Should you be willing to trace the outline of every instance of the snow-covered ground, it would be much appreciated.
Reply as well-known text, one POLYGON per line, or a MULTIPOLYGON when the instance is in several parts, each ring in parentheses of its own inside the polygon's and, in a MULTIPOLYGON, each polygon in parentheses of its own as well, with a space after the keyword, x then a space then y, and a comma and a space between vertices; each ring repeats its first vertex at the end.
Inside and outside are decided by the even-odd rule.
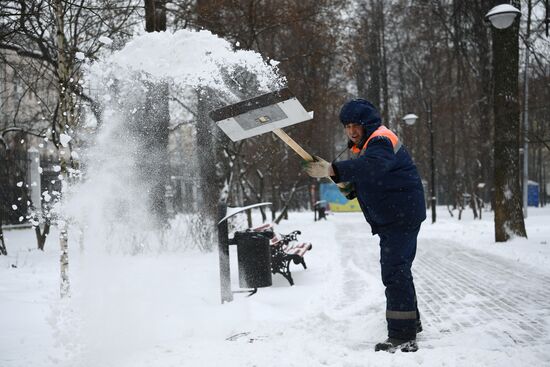
MULTIPOLYGON (((186 366, 497 366, 550 366, 550 215, 550 208, 530 209, 527 221, 529 240, 517 239, 505 244, 494 244, 492 214, 484 212, 483 220, 473 220, 467 211, 461 221, 450 217, 445 208, 440 208, 437 224, 424 223, 420 235, 418 253, 414 268, 420 310, 423 316, 424 332, 418 336, 420 351, 410 354, 373 352, 374 343, 385 338, 384 301, 378 258, 378 242, 359 213, 334 214, 327 221, 313 222, 313 213, 294 213, 277 228, 284 233, 296 228, 302 230, 302 239, 313 243, 314 247, 306 256, 308 270, 292 265, 295 286, 291 287, 281 275, 274 275, 274 285, 249 298, 239 294, 232 303, 220 304, 218 254, 181 251, 150 252, 137 255, 103 254, 79 248, 77 243, 71 242, 71 263, 72 297, 62 303, 59 299, 57 238, 55 231, 48 239, 45 253, 35 250, 34 232, 27 230, 9 230, 5 232, 9 256, 0 258, 0 366, 91 366, 95 367, 186 366)), ((235 273, 236 254, 232 253, 232 269, 235 273)))

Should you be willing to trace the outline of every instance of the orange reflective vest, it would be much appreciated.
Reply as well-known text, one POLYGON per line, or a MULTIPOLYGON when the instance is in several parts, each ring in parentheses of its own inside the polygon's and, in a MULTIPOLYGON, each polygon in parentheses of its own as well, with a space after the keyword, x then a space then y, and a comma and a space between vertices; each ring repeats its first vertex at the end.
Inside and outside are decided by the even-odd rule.
POLYGON ((368 144, 372 139, 376 137, 381 136, 388 138, 391 142, 393 147, 394 153, 398 152, 402 145, 402 144, 396 134, 384 126, 380 126, 377 130, 374 131, 366 141, 361 149, 354 145, 351 149, 353 153, 357 154, 362 153, 366 150, 368 144))

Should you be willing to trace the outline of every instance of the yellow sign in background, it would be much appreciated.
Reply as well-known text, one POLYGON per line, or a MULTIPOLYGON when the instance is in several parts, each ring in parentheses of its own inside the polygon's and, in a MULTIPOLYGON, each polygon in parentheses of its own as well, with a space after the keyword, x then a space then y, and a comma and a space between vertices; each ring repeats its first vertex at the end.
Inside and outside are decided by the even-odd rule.
POLYGON ((361 211, 361 209, 357 200, 358 199, 349 200, 341 193, 336 185, 332 183, 321 183, 320 186, 320 194, 321 200, 326 200, 332 212, 356 212, 361 211))

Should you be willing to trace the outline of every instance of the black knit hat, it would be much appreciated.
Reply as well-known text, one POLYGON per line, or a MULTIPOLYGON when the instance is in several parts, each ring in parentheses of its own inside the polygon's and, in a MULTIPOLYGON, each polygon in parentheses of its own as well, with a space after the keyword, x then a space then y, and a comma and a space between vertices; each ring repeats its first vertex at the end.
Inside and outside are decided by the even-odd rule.
POLYGON ((378 126, 381 124, 381 120, 379 112, 373 104, 364 99, 354 99, 344 104, 341 109, 339 117, 342 124, 357 123, 367 127, 378 126))

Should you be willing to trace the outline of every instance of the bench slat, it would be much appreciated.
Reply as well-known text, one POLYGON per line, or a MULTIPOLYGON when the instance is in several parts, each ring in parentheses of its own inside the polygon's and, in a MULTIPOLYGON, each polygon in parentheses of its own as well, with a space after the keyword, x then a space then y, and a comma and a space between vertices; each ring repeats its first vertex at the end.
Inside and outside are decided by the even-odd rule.
POLYGON ((259 232, 270 230, 272 230, 274 227, 272 223, 266 223, 254 228, 252 228, 252 231, 259 232))

